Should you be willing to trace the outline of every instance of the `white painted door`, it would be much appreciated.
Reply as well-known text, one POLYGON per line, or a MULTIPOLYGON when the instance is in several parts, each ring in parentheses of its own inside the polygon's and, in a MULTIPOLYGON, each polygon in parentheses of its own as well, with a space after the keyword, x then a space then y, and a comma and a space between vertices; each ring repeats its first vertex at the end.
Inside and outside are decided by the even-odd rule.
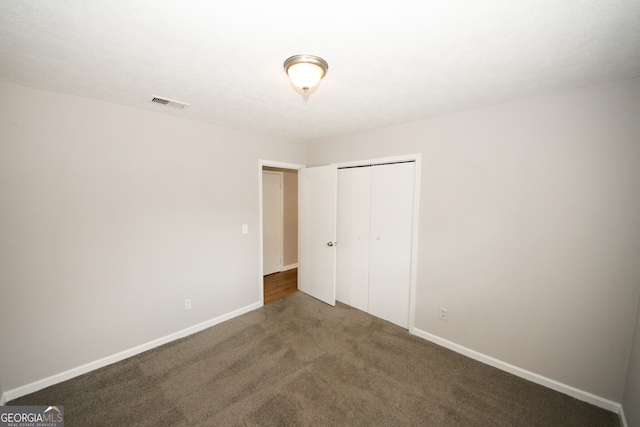
POLYGON ((284 225, 283 214, 283 173, 275 171, 263 171, 262 176, 263 210, 263 274, 266 275, 282 271, 283 243, 283 229, 284 225))
POLYGON ((368 312, 369 288, 369 274, 370 206, 371 167, 357 167, 338 170, 338 240, 340 244, 337 248, 337 299, 353 307, 368 312))
POLYGON ((330 305, 335 305, 336 285, 336 266, 337 204, 337 169, 334 165, 302 169, 298 173, 299 197, 299 247, 298 286, 299 290, 330 305))
POLYGON ((352 263, 351 259, 352 251, 351 233, 352 221, 352 200, 353 184, 352 169, 338 169, 337 194, 338 194, 337 207, 337 241, 341 243, 336 247, 336 300, 352 306, 351 297, 351 267, 352 263))
POLYGON ((406 328, 409 324, 414 199, 415 163, 398 163, 338 170, 338 196, 338 261, 337 294, 340 301, 406 328))
POLYGON ((371 200, 369 267, 369 313, 406 328, 409 323, 412 239, 413 235, 413 212, 415 163, 401 163, 371 167, 371 200))

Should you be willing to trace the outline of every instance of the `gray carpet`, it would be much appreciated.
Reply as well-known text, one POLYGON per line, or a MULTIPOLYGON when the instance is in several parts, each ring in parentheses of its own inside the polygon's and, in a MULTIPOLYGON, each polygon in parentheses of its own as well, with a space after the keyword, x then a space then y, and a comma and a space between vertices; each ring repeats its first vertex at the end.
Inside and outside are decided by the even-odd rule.
POLYGON ((617 415, 485 365, 411 335, 406 330, 339 303, 334 309, 300 292, 199 333, 90 373, 12 401, 10 405, 63 405, 67 427, 82 426, 338 426, 619 426, 617 415))

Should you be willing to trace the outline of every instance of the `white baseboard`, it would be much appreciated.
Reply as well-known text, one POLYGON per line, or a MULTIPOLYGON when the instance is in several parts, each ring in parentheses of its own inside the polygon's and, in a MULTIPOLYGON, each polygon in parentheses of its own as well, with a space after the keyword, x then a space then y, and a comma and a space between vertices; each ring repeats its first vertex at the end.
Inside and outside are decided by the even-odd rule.
MULTIPOLYGON (((546 377, 526 370, 494 358, 462 346, 414 327, 409 331, 413 334, 446 348, 481 362, 512 374, 583 401, 618 414, 623 419, 621 404, 595 395, 546 377)), ((622 425, 627 425, 625 421, 622 425)))
POLYGON ((297 268, 298 268, 298 263, 293 263, 295 264, 292 264, 285 266, 282 267, 282 271, 286 271, 291 270, 297 268))
POLYGON ((2 393, 0 396, 0 406, 4 406, 6 402, 6 397, 5 393, 2 393))
POLYGON ((624 413, 622 405, 620 406, 620 410, 618 414, 619 416, 621 427, 628 427, 628 426, 624 413))
POLYGON ((83 365, 28 384, 5 392, 2 395, 0 402, 3 406, 6 402, 17 398, 92 371, 117 362, 170 342, 193 334, 238 316, 254 310, 263 306, 263 302, 260 301, 190 327, 146 343, 118 353, 83 365))

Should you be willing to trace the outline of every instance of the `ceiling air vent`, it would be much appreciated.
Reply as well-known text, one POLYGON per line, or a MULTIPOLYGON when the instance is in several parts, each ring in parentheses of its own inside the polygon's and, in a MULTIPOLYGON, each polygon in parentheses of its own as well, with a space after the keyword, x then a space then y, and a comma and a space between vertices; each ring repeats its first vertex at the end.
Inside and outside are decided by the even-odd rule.
POLYGON ((189 106, 190 104, 166 98, 157 97, 153 97, 151 101, 155 103, 156 103, 179 109, 183 109, 189 106))

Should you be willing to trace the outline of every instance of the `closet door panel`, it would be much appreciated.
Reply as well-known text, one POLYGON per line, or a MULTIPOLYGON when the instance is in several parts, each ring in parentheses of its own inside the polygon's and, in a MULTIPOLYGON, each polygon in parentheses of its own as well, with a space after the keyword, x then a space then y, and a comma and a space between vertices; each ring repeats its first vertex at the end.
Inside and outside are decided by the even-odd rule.
POLYGON ((369 251, 370 240, 369 236, 371 207, 370 203, 371 167, 346 169, 352 176, 351 233, 350 239, 351 261, 351 306, 364 311, 369 311, 369 251))
POLYGON ((338 189, 337 237, 336 258, 336 299, 351 306, 351 238, 352 230, 351 216, 352 197, 353 193, 352 186, 352 174, 350 169, 338 169, 338 189))
POLYGON ((389 169, 388 165, 371 167, 371 189, 370 232, 369 287, 369 313, 388 321, 388 298, 390 294, 388 290, 391 282, 390 272, 389 239, 391 212, 391 196, 392 190, 389 169))
POLYGON ((403 163, 373 167, 371 182, 371 227, 369 309, 370 313, 404 327, 408 327, 413 213, 414 163, 403 163))
POLYGON ((389 246, 389 275, 390 279, 387 298, 387 315, 386 319, 398 325, 408 328, 409 316, 412 248, 414 200, 414 183, 415 163, 410 163, 391 165, 390 175, 392 191, 390 198, 391 209, 390 213, 389 246))

